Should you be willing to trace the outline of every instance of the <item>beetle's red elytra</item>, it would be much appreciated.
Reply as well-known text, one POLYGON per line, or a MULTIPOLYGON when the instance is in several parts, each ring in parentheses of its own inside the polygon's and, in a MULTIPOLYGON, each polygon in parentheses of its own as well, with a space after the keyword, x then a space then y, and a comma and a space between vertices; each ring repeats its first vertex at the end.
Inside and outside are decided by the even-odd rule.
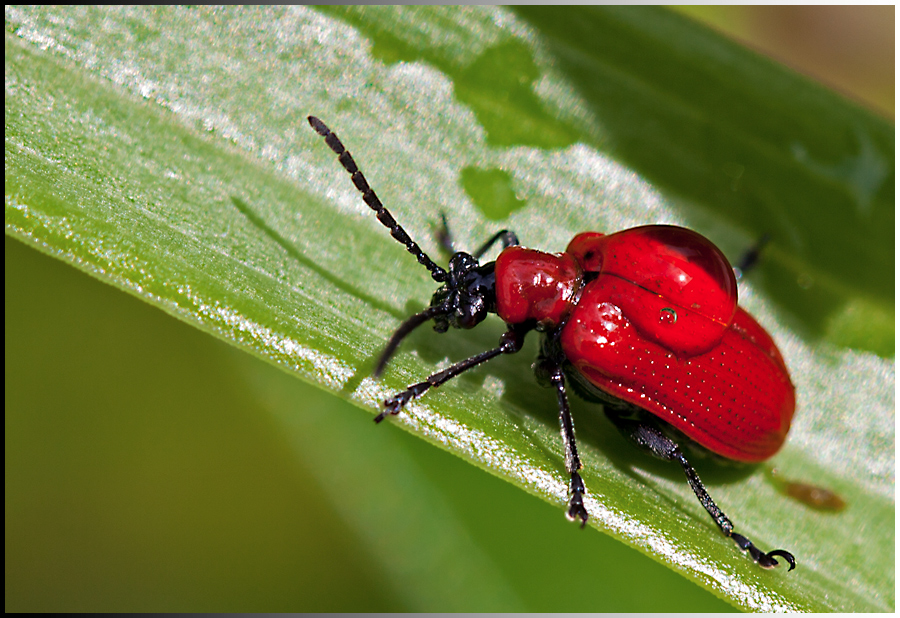
POLYGON ((672 226, 656 225, 633 228, 612 234, 582 233, 574 238, 564 254, 550 254, 517 247, 506 248, 495 261, 497 313, 507 324, 534 320, 546 331, 560 327, 559 339, 564 356, 586 385, 656 415, 703 447, 722 457, 743 462, 760 462, 777 453, 786 437, 794 409, 794 391, 784 361, 768 334, 737 303, 737 288, 732 268, 716 246, 694 231, 672 226))
POLYGON ((494 312, 508 325, 497 347, 451 365, 388 399, 376 422, 399 412, 411 400, 496 356, 519 352, 529 331, 541 333, 541 350, 533 368, 538 381, 556 391, 570 485, 566 516, 584 525, 589 517, 583 500, 585 491, 567 394, 567 381, 585 399, 603 404, 606 415, 624 436, 653 456, 680 464, 695 495, 722 531, 762 567, 773 568, 782 557, 793 571, 797 562, 792 554, 782 549, 764 552, 735 530, 732 523, 711 498, 682 449, 699 449, 729 460, 752 463, 766 460, 778 451, 787 437, 795 406, 795 393, 784 361, 770 335, 738 304, 734 269, 711 241, 688 229, 666 225, 646 225, 609 234, 587 232, 576 235, 563 253, 548 253, 520 247, 515 233, 502 229, 473 253, 454 252, 447 269, 438 266, 411 238, 384 207, 337 136, 320 119, 310 116, 307 121, 331 148, 378 219, 440 285, 427 308, 407 319, 394 333, 377 362, 373 375, 379 376, 403 339, 418 326, 433 320, 435 331, 474 327, 494 312), (480 258, 498 241, 502 248, 495 262, 479 263, 480 258))

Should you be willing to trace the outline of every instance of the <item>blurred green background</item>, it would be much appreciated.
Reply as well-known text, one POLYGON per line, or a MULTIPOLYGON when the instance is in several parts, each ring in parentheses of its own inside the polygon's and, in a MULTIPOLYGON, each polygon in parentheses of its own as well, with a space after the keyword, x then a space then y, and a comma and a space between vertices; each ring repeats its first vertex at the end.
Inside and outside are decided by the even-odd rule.
MULTIPOLYGON (((380 427, 377 442, 369 415, 74 269, 7 238, 6 256, 6 611, 632 611, 729 611, 732 607, 673 572, 603 534, 582 534, 553 507, 392 426, 380 427), (421 542, 441 543, 439 538, 402 540, 402 529, 385 536, 394 544, 380 547, 345 523, 338 510, 352 510, 369 485, 388 486, 394 478, 401 492, 421 485, 428 516, 454 545, 443 550, 467 555, 468 572, 447 572, 421 542), (515 514, 521 528, 485 518, 479 505, 488 503, 515 514), (287 423, 315 428, 308 443, 284 432, 287 423), (339 503, 317 481, 331 477, 346 495, 339 503), (641 587, 645 581, 653 581, 652 595, 641 587), (522 563, 534 564, 523 577, 522 563), (426 580, 447 585, 417 585, 426 580)), ((850 13, 823 7, 695 7, 679 9, 855 97, 887 117, 893 118, 893 7, 856 7, 850 13)), ((392 528, 399 514, 387 511, 370 524, 392 528)))

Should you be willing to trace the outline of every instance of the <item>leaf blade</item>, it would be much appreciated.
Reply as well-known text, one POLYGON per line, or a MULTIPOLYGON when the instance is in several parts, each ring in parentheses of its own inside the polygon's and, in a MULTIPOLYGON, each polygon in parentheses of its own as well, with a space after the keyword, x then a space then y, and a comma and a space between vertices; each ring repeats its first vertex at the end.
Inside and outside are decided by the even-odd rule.
MULTIPOLYGON (((428 237, 429 223, 441 209, 454 205, 461 241, 477 241, 488 220, 455 184, 461 169, 486 163, 509 174, 515 195, 523 194, 529 205, 510 215, 510 224, 535 247, 558 250, 576 230, 591 228, 611 229, 636 220, 682 218, 668 203, 682 199, 677 190, 667 198, 620 163, 573 142, 573 125, 589 144, 605 133, 570 107, 556 139, 569 146, 558 150, 509 146, 531 138, 504 127, 503 117, 472 114, 456 103, 442 76, 423 64, 385 67, 363 53, 363 76, 345 76, 340 62, 308 69, 304 82, 334 84, 338 95, 284 87, 303 104, 285 107, 281 89, 247 77, 258 65, 245 56, 240 82, 247 100, 229 100, 228 75, 219 75, 212 93, 200 78, 217 54, 200 55, 199 66, 171 40, 154 49, 165 57, 168 44, 184 62, 177 71, 132 57, 145 83, 123 80, 106 67, 90 69, 84 86, 65 99, 62 84, 82 83, 84 60, 76 53, 41 55, 7 33, 7 71, 21 68, 19 83, 46 89, 43 97, 12 97, 7 107, 7 232, 28 240, 228 341, 372 408, 389 389, 365 381, 365 368, 409 305, 429 298, 428 279, 375 224, 336 164, 314 135, 302 135, 302 107, 326 107, 344 139, 366 155, 366 172, 415 238, 428 237), (345 112, 345 97, 367 92, 366 78, 375 81, 374 106, 345 112), (170 88, 155 95, 156 107, 132 103, 148 80, 170 88), (51 131, 27 122, 64 99, 51 131), (387 121, 376 113, 378 106, 414 108, 387 121), (198 84, 184 99, 175 99, 171 85, 180 82, 198 84), (384 268, 372 270, 353 266, 357 254, 384 268), (423 196, 427 209, 411 208, 407 195, 423 196), (428 109, 417 84, 434 96, 428 109), (298 140, 308 152, 288 155, 298 140), (340 234, 335 234, 335 213, 340 213, 340 234), (611 210, 598 217, 596 202, 611 210), (489 125, 485 133, 472 118, 489 125), (43 131, 53 139, 34 140, 43 131)), ((521 362, 492 367, 487 390, 478 388, 484 373, 434 396, 404 418, 417 432, 516 482, 526 490, 560 503, 565 493, 552 414, 532 410, 547 395, 532 387, 521 362)), ((690 555, 689 575, 724 594, 733 594, 731 582, 752 580, 754 593, 731 599, 744 607, 824 607, 793 585, 768 587, 725 539, 717 543, 696 504, 674 511, 666 504, 683 498, 683 483, 676 477, 663 481, 655 496, 636 498, 644 486, 608 459, 619 447, 577 421, 580 435, 588 434, 594 510, 609 509, 603 525, 669 564, 690 555), (704 561, 711 550, 718 556, 712 567, 704 561), (671 530, 687 531, 671 542, 671 530), (632 515, 616 508, 636 505, 632 515)), ((486 333, 439 344, 420 337, 409 342, 424 360, 400 357, 388 379, 393 389, 424 374, 447 355, 456 358, 494 344, 486 333)), ((486 110, 502 107, 503 97, 491 100, 480 77, 459 74, 451 82, 466 88, 465 101, 483 100, 486 110)), ((867 483, 876 493, 847 490, 854 503, 877 504, 880 514, 892 512, 892 502, 876 496, 889 478, 882 472, 867 483)), ((304 12, 302 20, 359 44, 360 32, 304 12)), ((828 298, 867 292, 883 308, 885 291, 845 282, 828 290, 828 298)), ((708 228, 725 227, 725 242, 739 243, 741 223, 720 214, 706 215, 708 228)), ((771 516, 745 509, 737 525, 766 534, 771 516)), ((774 252, 773 260, 792 265, 795 274, 813 262, 809 255, 774 252)), ((715 490, 731 503, 759 482, 754 479, 715 490)), ((792 358, 802 358, 809 350, 780 325, 776 337, 790 342, 792 358)), ((645 165, 648 178, 662 177, 661 186, 676 184, 659 162, 645 165)), ((178 17, 201 29, 216 26, 201 13, 178 13, 178 17)), ((865 369, 851 353, 842 365, 850 381, 865 369)), ((816 403, 829 391, 838 406, 854 394, 817 386, 816 403)), ((445 16, 421 11, 412 14, 435 27, 446 26, 445 16)), ((810 446, 786 450, 779 462, 809 457, 810 446)), ((232 24, 248 29, 260 19, 234 14, 232 24)), ((809 443, 815 418, 792 433, 809 443)), ((541 127, 542 117, 526 105, 517 112, 541 127)), ((502 49, 501 60, 530 50, 521 44, 502 49)), ((893 383, 893 369, 874 362, 882 381, 893 383)), ((423 43, 414 53, 432 59, 441 55, 423 43)), ((846 592, 846 600, 867 608, 865 595, 846 592)), ((301 39, 292 50, 315 49, 315 38, 301 39)), ((480 33, 484 50, 496 41, 496 32, 480 33)), ((276 26, 297 13, 266 14, 276 26)), ((800 386, 810 385, 814 369, 801 369, 800 386)), ((387 15, 390 28, 399 29, 402 12, 387 15)), ((869 571, 870 591, 886 587, 869 571)), ((824 472, 821 458, 808 468, 810 475, 824 472)), ((297 75, 289 54, 282 75, 297 75)), ((894 334, 892 319, 875 338, 894 334)), ((626 21, 615 11, 604 14, 608 21, 626 21)), ((392 42, 372 36, 381 52, 392 42)), ((883 397, 878 409, 892 408, 892 397, 883 397)), ((783 505, 784 518, 797 515, 796 509, 783 505)), ((619 461, 634 466, 631 455, 619 454, 619 461)), ((801 312, 805 319, 815 324, 818 314, 801 312)), ((460 67, 452 57, 437 66, 460 67)), ((816 566, 830 569, 834 556, 816 566)), ((650 28, 642 36, 661 36, 650 28)), ((359 23, 374 19, 364 12, 359 23)))

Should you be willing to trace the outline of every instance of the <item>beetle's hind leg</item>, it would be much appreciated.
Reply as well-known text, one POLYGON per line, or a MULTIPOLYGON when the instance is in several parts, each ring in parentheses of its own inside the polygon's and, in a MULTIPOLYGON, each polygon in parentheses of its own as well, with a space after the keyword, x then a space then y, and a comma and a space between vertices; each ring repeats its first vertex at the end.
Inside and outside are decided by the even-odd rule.
POLYGON ((789 565, 789 570, 794 570, 796 563, 794 556, 785 550, 778 549, 765 553, 759 549, 747 538, 734 532, 734 525, 716 504, 708 493, 695 470, 685 457, 678 445, 657 428, 648 423, 620 416, 608 410, 607 415, 622 433, 633 442, 656 457, 668 461, 676 461, 680 464, 695 495, 725 535, 733 539, 741 549, 747 551, 758 564, 765 568, 773 568, 779 564, 775 557, 783 558, 789 565))

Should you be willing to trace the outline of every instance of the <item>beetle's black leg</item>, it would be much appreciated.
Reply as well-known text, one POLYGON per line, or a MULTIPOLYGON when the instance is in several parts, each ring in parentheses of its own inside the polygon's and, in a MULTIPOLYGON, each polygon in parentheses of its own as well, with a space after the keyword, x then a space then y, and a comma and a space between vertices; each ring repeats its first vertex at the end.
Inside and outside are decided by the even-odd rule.
POLYGON ((742 276, 747 274, 750 270, 754 268, 758 261, 761 252, 770 239, 769 234, 763 234, 756 243, 747 250, 733 268, 734 270, 736 279, 740 280, 742 276))
POLYGON ((518 352, 522 347, 527 329, 520 327, 512 327, 501 336, 499 346, 454 364, 446 369, 431 375, 425 381, 409 386, 406 390, 399 393, 384 402, 385 410, 375 417, 375 422, 379 423, 389 414, 398 414, 403 407, 411 400, 420 396, 432 387, 438 387, 453 378, 501 354, 510 354, 518 352))
POLYGON ((787 551, 779 549, 764 553, 745 537, 733 531, 734 527, 731 521, 715 503, 706 490, 695 470, 685 457, 677 444, 655 427, 643 422, 617 416, 614 411, 607 410, 607 415, 625 436, 642 448, 659 458, 668 461, 676 461, 680 464, 695 495, 725 535, 732 538, 742 550, 746 550, 759 565, 765 568, 772 568, 778 565, 777 557, 784 558, 790 566, 789 571, 794 569, 796 564, 794 556, 787 551))
POLYGON ((372 374, 375 378, 379 377, 386 366, 388 361, 391 357, 402 340, 410 333, 423 323, 447 312, 446 307, 440 306, 430 307, 425 310, 410 317, 402 323, 392 336, 379 358, 372 374))
POLYGON ((476 251, 472 254, 475 259, 480 259, 483 254, 496 242, 500 239, 502 248, 519 245, 519 240, 514 232, 507 230, 502 230, 498 232, 487 241, 476 251))
POLYGON ((570 476, 570 494, 566 516, 571 521, 579 520, 583 528, 588 518, 588 514, 583 503, 583 497, 586 491, 582 478, 578 472, 583 466, 578 455, 577 450, 573 423, 566 394, 564 373, 560 364, 542 356, 538 360, 543 378, 556 389, 559 409, 559 419, 561 433, 565 447, 565 459, 566 469, 570 476))
MULTIPOLYGON (((508 230, 501 230, 495 234, 489 239, 477 250, 471 254, 476 260, 480 260, 484 253, 496 242, 500 240, 503 249, 520 244, 518 239, 515 233, 508 230)), ((442 212, 442 225, 438 233, 438 239, 444 249, 451 255, 455 253, 454 245, 447 221, 446 217, 442 212)))

